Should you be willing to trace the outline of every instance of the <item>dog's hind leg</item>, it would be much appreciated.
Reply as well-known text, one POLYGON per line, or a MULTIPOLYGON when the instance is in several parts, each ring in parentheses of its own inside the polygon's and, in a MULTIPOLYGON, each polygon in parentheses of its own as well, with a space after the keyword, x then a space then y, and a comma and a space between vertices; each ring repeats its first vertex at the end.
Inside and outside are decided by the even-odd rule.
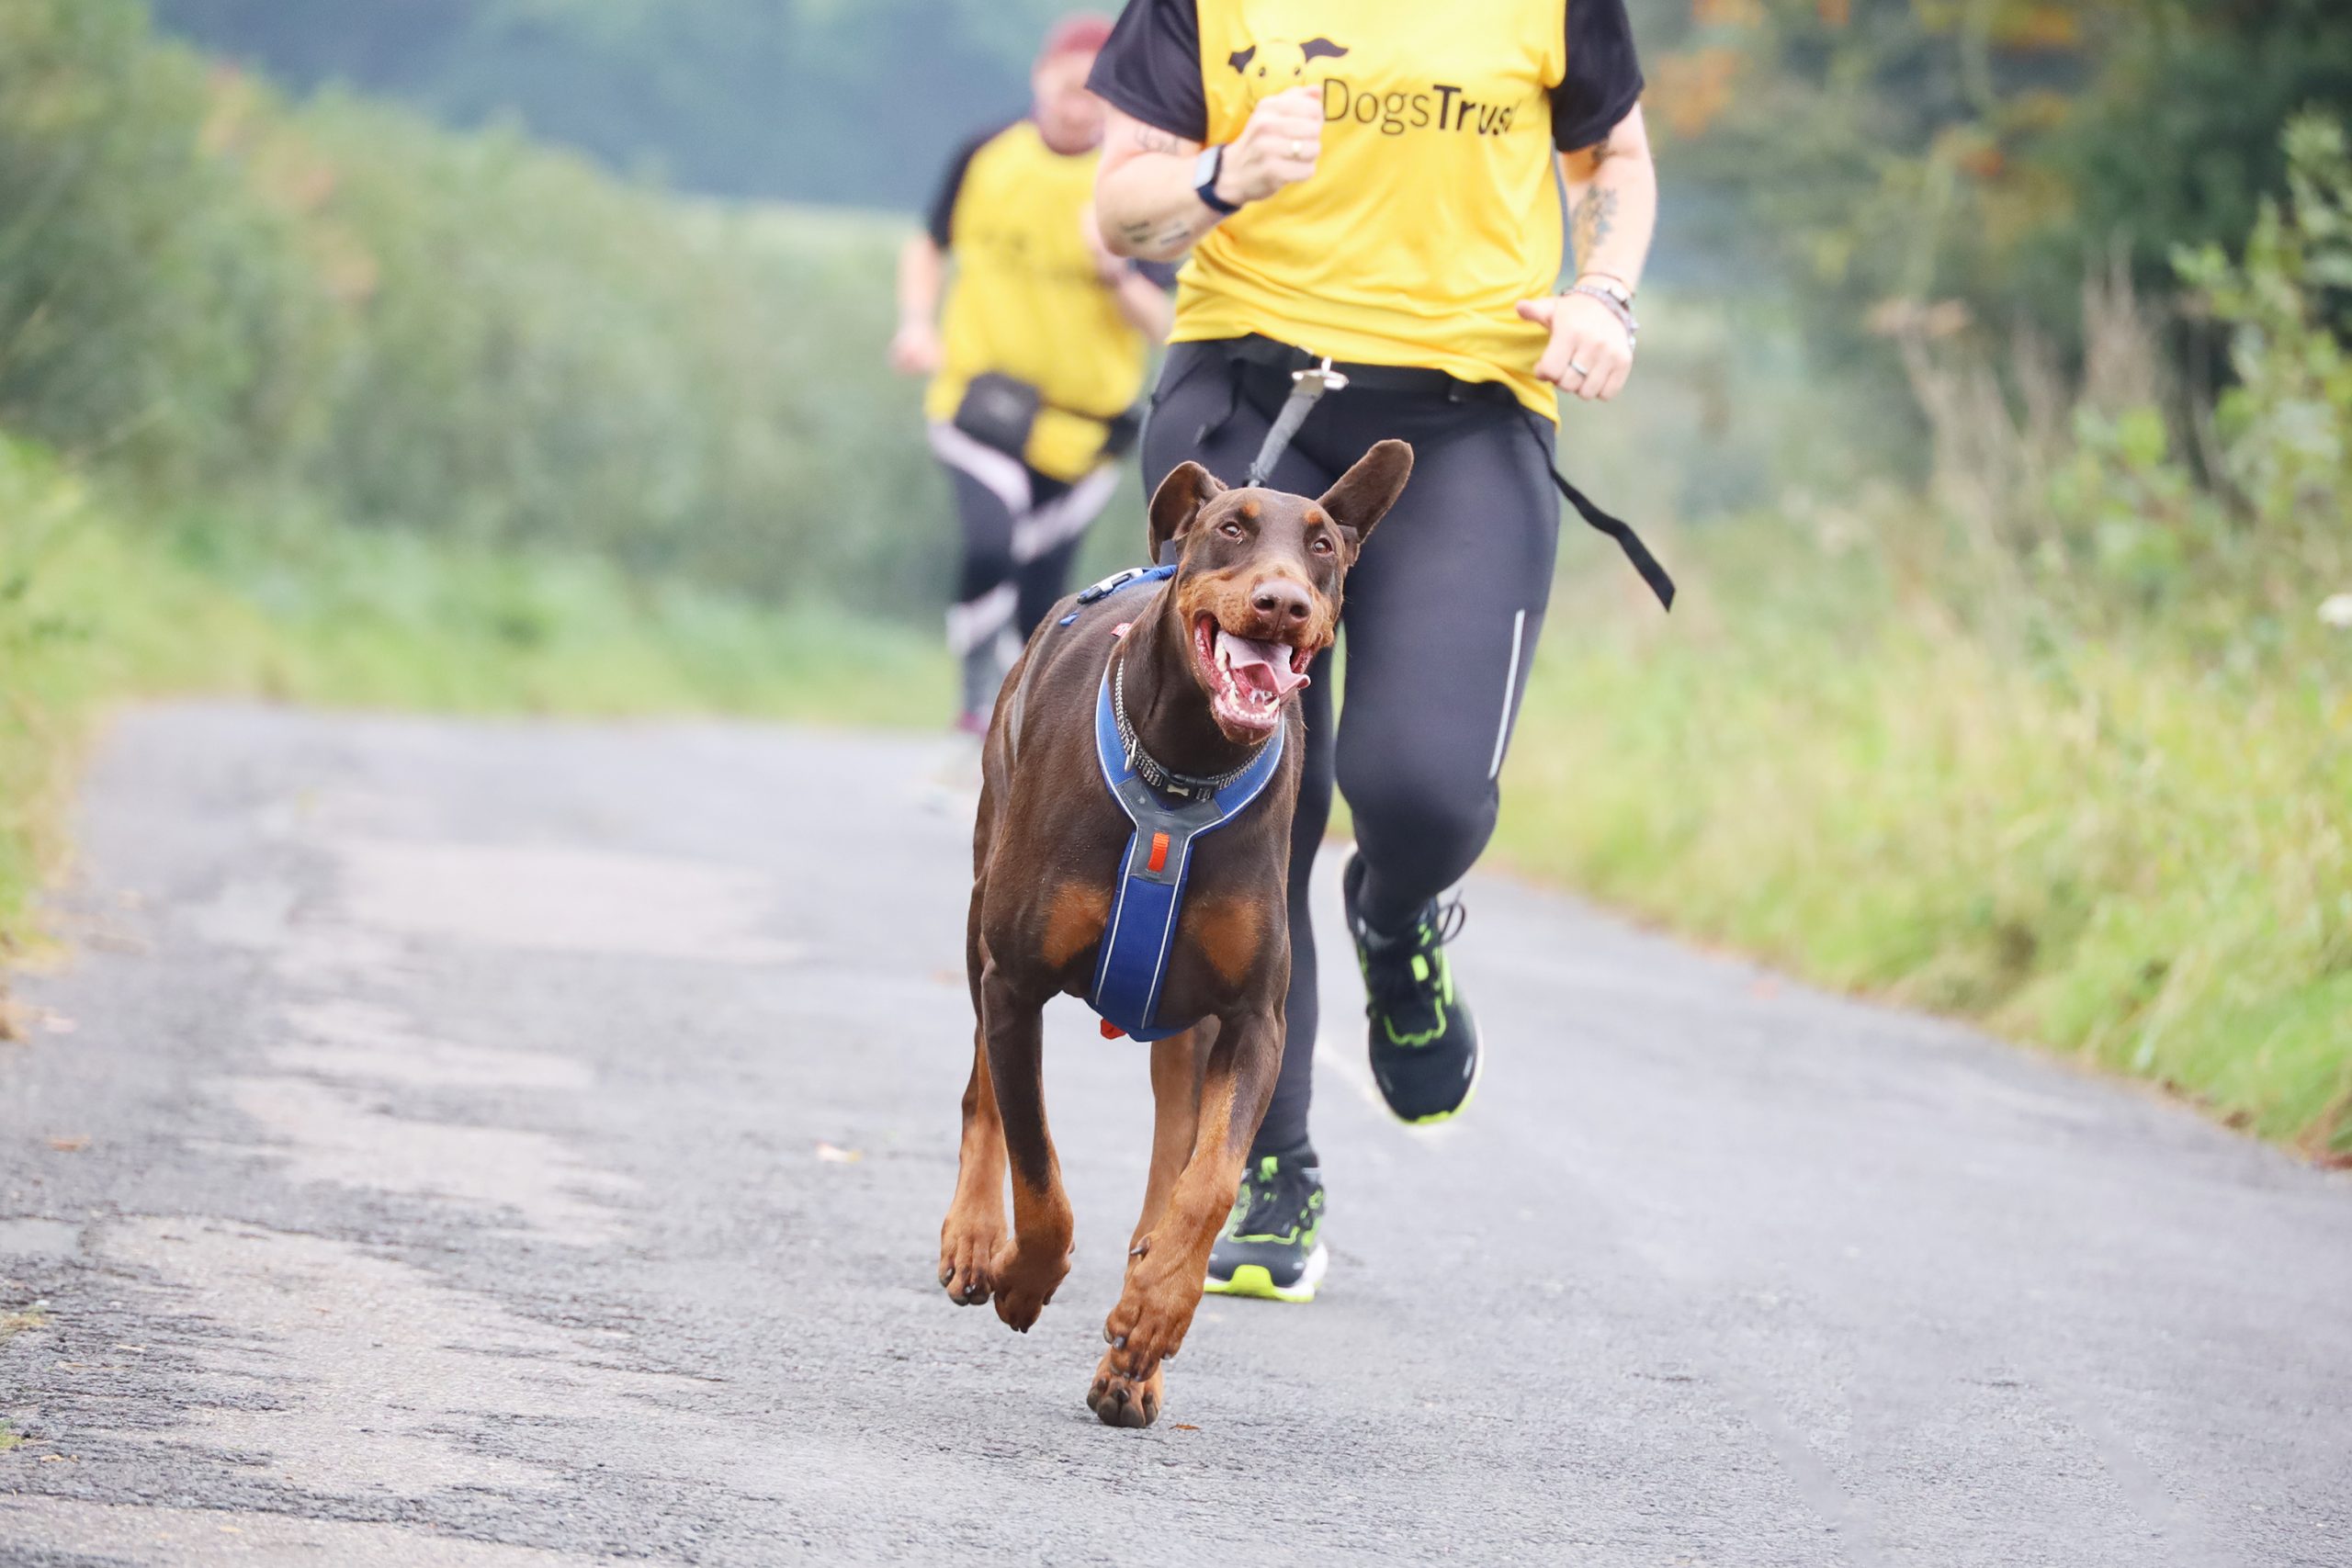
POLYGON ((1122 1296, 1106 1321, 1104 1337, 1109 1344, 1090 1390, 1088 1404, 1104 1424, 1142 1427, 1157 1418, 1163 1396, 1161 1362, 1180 1349, 1202 1296, 1209 1252, 1233 1204, 1246 1155, 1272 1093, 1282 1049, 1283 1018, 1279 1001, 1269 1010, 1224 1022, 1208 1052, 1201 1084, 1197 1131, 1193 1149, 1149 1233, 1138 1239, 1131 1255, 1122 1296))
POLYGON ((990 961, 984 968, 979 988, 988 1070, 1012 1177, 1013 1235, 999 1247, 989 1266, 994 1303, 999 1317, 1016 1331, 1027 1332, 1068 1273, 1074 1222, 1046 1124, 1042 1083, 1042 998, 1020 994, 990 961))
POLYGON ((938 1281, 958 1305, 974 1305, 991 1299, 990 1264, 1004 1237, 1004 1141, 989 1066, 986 1034, 982 1022, 980 982, 986 961, 978 928, 984 884, 976 882, 967 930, 967 974, 976 1022, 973 1067, 963 1097, 958 1172, 954 1196, 942 1226, 938 1281))
POLYGON ((989 1073, 985 1040, 976 1028, 974 1063, 962 1104, 963 1122, 956 1187, 942 1228, 938 1279, 952 1301, 960 1305, 976 1305, 990 1299, 993 1288, 989 1267, 1004 1237, 1004 1141, 989 1073))

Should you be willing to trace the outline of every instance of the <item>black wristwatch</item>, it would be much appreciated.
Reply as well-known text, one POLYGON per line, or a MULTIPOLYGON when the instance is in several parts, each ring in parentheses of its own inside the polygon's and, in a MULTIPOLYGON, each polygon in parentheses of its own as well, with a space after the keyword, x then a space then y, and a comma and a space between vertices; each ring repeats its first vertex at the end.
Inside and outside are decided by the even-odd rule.
POLYGON ((1228 203, 1216 194, 1216 184, 1221 173, 1226 145, 1216 144, 1204 149, 1196 161, 1194 170, 1194 194, 1205 205, 1221 215, 1229 215, 1239 210, 1240 203, 1228 203))

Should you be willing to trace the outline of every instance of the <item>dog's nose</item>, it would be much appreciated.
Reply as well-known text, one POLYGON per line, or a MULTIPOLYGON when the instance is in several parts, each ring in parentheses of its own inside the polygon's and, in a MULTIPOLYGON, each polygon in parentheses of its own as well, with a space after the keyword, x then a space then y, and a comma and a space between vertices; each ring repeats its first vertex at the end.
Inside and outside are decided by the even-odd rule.
POLYGON ((1288 578, 1269 578, 1260 581, 1253 587, 1251 602, 1254 610, 1278 623, 1305 623, 1313 614, 1312 595, 1305 585, 1288 578))

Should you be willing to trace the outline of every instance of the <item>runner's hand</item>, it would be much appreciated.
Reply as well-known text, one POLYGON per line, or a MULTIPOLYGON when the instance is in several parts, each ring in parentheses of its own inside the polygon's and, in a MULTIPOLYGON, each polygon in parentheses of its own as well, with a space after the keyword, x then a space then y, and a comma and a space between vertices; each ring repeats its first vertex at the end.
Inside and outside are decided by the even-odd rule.
POLYGON ((944 355, 937 330, 928 321, 910 321, 901 324, 890 343, 888 355, 892 367, 904 375, 927 376, 937 372, 944 355))
POLYGON ((1217 193, 1228 201, 1259 201, 1310 176, 1316 170, 1323 122, 1321 89, 1305 85, 1268 97, 1257 105, 1240 136, 1228 146, 1220 173, 1217 193))
POLYGON ((1605 401, 1614 397, 1627 381, 1634 359, 1633 346, 1623 322, 1600 301, 1587 295, 1570 294, 1520 301, 1516 309, 1521 319, 1544 325, 1550 330, 1550 343, 1533 368, 1535 376, 1587 401, 1605 401))

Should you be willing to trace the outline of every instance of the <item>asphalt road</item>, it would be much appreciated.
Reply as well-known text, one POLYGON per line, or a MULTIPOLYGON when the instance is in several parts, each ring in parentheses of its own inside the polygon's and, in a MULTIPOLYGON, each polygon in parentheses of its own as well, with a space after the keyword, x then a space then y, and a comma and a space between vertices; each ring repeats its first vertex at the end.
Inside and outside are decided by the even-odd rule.
MULTIPOLYGON (((1615 1564, 2352 1564, 2352 1180, 2313 1172, 2165 1102, 1938 1024, 1822 997, 1497 879, 1476 883, 1459 963, 1496 1044, 1478 1105, 1457 1127, 1414 1134, 1381 1116, 1344 1029, 1322 1052, 1318 1136, 1331 1185, 1331 1278, 1315 1306, 1208 1303, 1149 1431, 1102 1428, 1081 1403, 1142 1183, 1149 1125, 1143 1056, 1068 1002, 1049 1017, 1049 1104, 1080 1217, 1078 1268, 1031 1336, 946 1303, 931 1280, 970 1033, 958 962, 969 808, 941 789, 943 745, 739 728, 479 726, 193 706, 131 717, 95 759, 64 917, 76 956, 20 989, 39 1022, 30 1044, 0 1046, 0 1411, 23 1443, 0 1456, 0 1564, 535 1564, 638 1558, 685 1562, 1515 1562, 1615 1564)), ((1338 962, 1328 1017, 1354 1019, 1351 965, 1338 962)))

